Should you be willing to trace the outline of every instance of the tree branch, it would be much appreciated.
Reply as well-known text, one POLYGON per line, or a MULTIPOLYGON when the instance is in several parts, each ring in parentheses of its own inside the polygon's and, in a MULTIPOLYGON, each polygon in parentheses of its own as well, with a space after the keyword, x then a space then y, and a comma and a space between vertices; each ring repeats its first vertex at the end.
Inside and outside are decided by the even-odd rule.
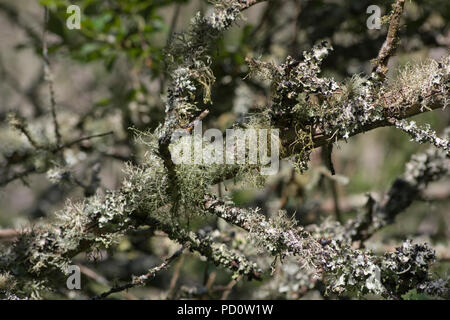
POLYGON ((373 60, 375 65, 373 71, 376 75, 378 79, 383 80, 385 79, 388 69, 387 67, 389 59, 394 53, 399 41, 398 37, 398 33, 400 28, 400 21, 403 11, 405 0, 396 0, 396 2, 393 6, 393 10, 392 12, 387 35, 386 39, 381 48, 376 59, 373 60))

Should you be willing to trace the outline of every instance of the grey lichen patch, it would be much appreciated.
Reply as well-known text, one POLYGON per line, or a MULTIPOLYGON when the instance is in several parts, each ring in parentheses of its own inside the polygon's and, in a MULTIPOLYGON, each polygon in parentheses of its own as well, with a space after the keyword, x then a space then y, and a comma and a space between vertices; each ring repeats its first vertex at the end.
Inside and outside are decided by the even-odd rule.
POLYGON ((417 290, 418 292, 422 292, 431 296, 435 297, 439 297, 448 300, 450 297, 450 282, 447 278, 447 280, 441 279, 433 279, 435 280, 426 281, 418 285, 417 286, 417 290))
POLYGON ((386 291, 381 280, 381 271, 380 267, 377 263, 376 257, 371 254, 372 253, 353 249, 347 245, 333 239, 327 246, 329 249, 323 265, 324 269, 324 278, 328 284, 328 288, 331 292, 335 292, 339 294, 346 293, 353 295, 358 296, 370 293, 377 294, 384 294, 386 291))
POLYGON ((320 285, 320 277, 318 277, 316 272, 310 269, 304 268, 295 257, 286 257, 277 269, 277 275, 264 284, 261 289, 254 293, 253 297, 257 299, 299 299, 304 297, 311 290, 316 289, 316 285, 320 285))
POLYGON ((403 243, 402 247, 397 248, 395 252, 385 254, 381 263, 382 273, 382 280, 384 285, 391 294, 395 292, 394 296, 398 296, 404 294, 413 288, 428 287, 422 283, 428 283, 430 278, 430 274, 429 270, 430 266, 436 259, 435 252, 425 244, 414 244, 409 240, 403 243))
POLYGON ((351 249, 348 245, 332 240, 327 246, 332 249, 324 264, 324 278, 328 284, 328 289, 332 292, 345 293, 357 296, 368 294, 380 294, 387 298, 394 298, 398 299, 404 294, 413 289, 424 291, 428 289, 428 293, 448 295, 448 289, 441 279, 433 279, 429 268, 435 259, 435 252, 425 244, 414 244, 409 240, 405 241, 401 247, 396 248, 394 252, 387 253, 381 258, 368 251, 351 249))

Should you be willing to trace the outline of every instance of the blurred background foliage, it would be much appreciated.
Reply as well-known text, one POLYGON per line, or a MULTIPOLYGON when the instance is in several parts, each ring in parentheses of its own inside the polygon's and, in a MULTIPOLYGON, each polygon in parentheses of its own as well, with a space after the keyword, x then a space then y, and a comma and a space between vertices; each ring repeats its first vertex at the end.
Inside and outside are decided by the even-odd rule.
MULTIPOLYGON (((99 192, 119 186, 124 161, 136 162, 146 151, 134 143, 134 129, 152 130, 164 119, 163 101, 170 75, 166 72, 170 62, 167 50, 174 38, 187 27, 192 16, 198 11, 206 13, 210 7, 207 1, 197 0, 40 0, 0 0, 0 131, 1 164, 8 170, 12 170, 5 150, 13 143, 6 135, 6 113, 15 110, 36 126, 36 132, 44 132, 49 115, 49 98, 42 70, 43 5, 49 7, 48 36, 49 54, 54 75, 58 114, 64 136, 71 137, 114 130, 114 135, 98 140, 89 141, 64 155, 73 159, 73 175, 80 181, 88 180, 94 163, 101 162, 99 192), (69 30, 66 26, 67 6, 75 4, 81 7, 81 30, 69 30)), ((317 42, 327 38, 335 50, 324 62, 323 73, 342 80, 356 73, 369 73, 371 59, 375 58, 385 38, 386 26, 379 30, 368 30, 366 8, 373 4, 380 5, 384 14, 390 11, 391 0, 274 0, 256 6, 245 13, 246 18, 215 43, 211 53, 212 69, 216 78, 212 93, 212 104, 206 107, 211 111, 203 126, 224 129, 270 101, 270 89, 267 83, 247 78, 246 57, 258 57, 277 62, 284 60, 287 55, 298 57, 317 42)), ((281 207, 305 225, 327 218, 344 220, 355 215, 365 200, 364 193, 370 192, 382 194, 402 171, 410 156, 423 148, 410 141, 406 135, 389 128, 384 128, 349 139, 349 143, 340 142, 333 155, 336 170, 341 179, 336 183, 325 177, 319 151, 313 154, 311 169, 304 175, 297 174, 288 162, 283 162, 279 175, 272 177, 263 189, 253 189, 237 181, 229 181, 214 187, 215 191, 228 195, 239 205, 261 207, 268 216, 281 207)), ((382 253, 408 237, 431 241, 440 258, 435 270, 444 278, 448 275, 450 256, 448 241, 450 235, 449 180, 431 186, 430 195, 435 201, 418 202, 399 216, 396 222, 374 236, 366 245, 382 253)), ((450 2, 446 0, 416 0, 407 2, 401 33, 401 43, 396 55, 390 62, 390 78, 395 79, 397 69, 410 63, 415 64, 428 58, 437 59, 449 53, 450 41, 450 2)), ((116 251, 100 252, 96 258, 79 256, 77 261, 85 267, 81 296, 96 294, 106 289, 107 285, 143 272, 173 250, 174 244, 163 236, 150 237, 144 231, 124 237, 116 251)), ((31 175, 9 184, 0 191, 0 228, 27 226, 26 221, 46 217, 62 206, 66 198, 79 199, 87 193, 78 183, 68 182, 54 184, 43 175, 31 175)), ((193 296, 206 298, 222 296, 230 280, 225 271, 187 255, 179 263, 157 276, 149 286, 114 296, 120 298, 144 297, 148 298, 193 296)), ((450 124, 449 110, 441 110, 415 117, 418 123, 427 122, 438 132, 450 124)), ((264 286, 265 282, 240 282, 232 289, 231 298, 253 298, 256 286, 264 286)), ((267 297, 310 298, 323 298, 322 291, 297 289, 298 293, 271 292, 267 297)), ((230 242, 239 247, 239 236, 230 232, 230 242)), ((418 298, 412 291, 406 298, 418 298)), ((210 220, 205 226, 219 222, 210 220)))

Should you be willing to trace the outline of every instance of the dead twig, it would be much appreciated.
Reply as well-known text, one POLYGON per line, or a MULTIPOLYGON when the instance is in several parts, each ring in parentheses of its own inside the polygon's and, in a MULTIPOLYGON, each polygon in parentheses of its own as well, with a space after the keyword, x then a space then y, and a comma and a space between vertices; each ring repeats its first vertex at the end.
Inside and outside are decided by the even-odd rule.
POLYGON ((171 256, 165 260, 162 264, 151 269, 145 274, 135 278, 130 282, 126 284, 119 286, 114 287, 107 291, 99 295, 92 298, 92 300, 98 300, 103 299, 114 293, 120 292, 140 285, 144 285, 151 279, 160 271, 168 268, 169 265, 175 260, 183 253, 185 248, 183 247, 177 251, 171 256))
POLYGON ((59 129, 59 125, 57 121, 56 112, 56 104, 54 88, 53 76, 51 72, 50 65, 50 61, 48 56, 47 37, 47 25, 49 18, 49 11, 47 5, 44 8, 44 28, 42 44, 43 49, 44 71, 44 79, 48 82, 49 88, 51 108, 51 112, 53 121, 56 140, 56 145, 60 147, 61 139, 61 135, 59 129))

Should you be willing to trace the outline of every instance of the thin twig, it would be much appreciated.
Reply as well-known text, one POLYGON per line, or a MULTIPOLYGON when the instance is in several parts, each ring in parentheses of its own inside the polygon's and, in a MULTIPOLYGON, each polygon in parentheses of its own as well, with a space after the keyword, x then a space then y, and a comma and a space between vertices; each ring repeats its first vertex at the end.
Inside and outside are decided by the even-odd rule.
POLYGON ((246 4, 243 4, 242 10, 246 9, 256 4, 267 1, 265 0, 246 0, 245 3, 246 4))
POLYGON ((216 271, 212 271, 208 276, 208 278, 205 284, 205 288, 206 288, 208 292, 210 292, 215 281, 217 274, 217 272, 216 271))
MULTIPOLYGON (((181 3, 177 3, 179 4, 176 4, 174 12, 171 20, 170 29, 169 28, 166 44, 166 49, 168 50, 171 46, 174 34, 179 17, 179 15, 181 7, 181 3)), ((166 78, 166 74, 162 72, 160 83, 160 91, 163 92, 165 86, 166 78)))
POLYGON ((35 140, 33 136, 29 130, 27 126, 22 120, 20 120, 12 122, 14 127, 18 130, 23 134, 24 134, 30 144, 36 149, 42 149, 43 147, 35 140))
MULTIPOLYGON (((87 277, 95 281, 96 282, 106 286, 110 286, 110 284, 108 280, 94 270, 83 265, 79 264, 76 265, 80 268, 80 272, 86 276, 87 277)), ((122 293, 125 298, 129 300, 137 300, 137 299, 133 294, 126 292, 122 293)))
POLYGON ((93 135, 89 136, 81 137, 69 142, 62 145, 60 145, 54 150, 57 151, 58 151, 62 149, 70 147, 83 141, 88 140, 95 138, 102 137, 108 135, 110 135, 114 133, 113 131, 109 131, 109 132, 98 134, 93 135))
POLYGON ((44 28, 42 44, 43 49, 44 75, 45 79, 48 83, 49 87, 50 98, 51 108, 51 112, 53 120, 55 134, 56 140, 56 145, 59 147, 61 143, 61 135, 59 129, 59 125, 57 121, 56 112, 56 104, 54 88, 53 76, 51 72, 50 65, 50 61, 48 56, 47 37, 47 26, 49 18, 49 11, 47 6, 44 6, 44 28))
POLYGON ((182 265, 183 265, 184 259, 185 256, 183 254, 179 260, 176 265, 170 283, 168 292, 166 297, 169 299, 170 299, 173 297, 175 290, 176 285, 178 281, 182 265))
POLYGON ((140 285, 144 285, 160 271, 165 269, 177 258, 182 254, 185 248, 183 247, 177 251, 171 256, 165 260, 162 264, 151 269, 145 274, 138 277, 134 279, 130 282, 121 286, 117 286, 110 289, 110 290, 92 298, 92 300, 98 300, 103 299, 114 293, 120 292, 140 285))
MULTIPOLYGON (((78 138, 65 144, 60 145, 55 148, 55 149, 49 151, 53 152, 57 152, 61 150, 72 146, 83 141, 108 135, 113 134, 113 130, 109 132, 103 133, 84 137, 78 138)), ((15 173, 10 177, 2 181, 0 181, 0 186, 4 186, 13 181, 17 179, 21 179, 30 174, 36 172, 36 167, 32 166, 32 167, 28 168, 21 172, 15 173)), ((26 131, 21 130, 27 137, 30 142, 33 141, 26 133, 26 131)), ((37 148, 44 148, 37 145, 33 145, 37 148)))
POLYGON ((337 222, 338 221, 343 224, 343 220, 340 207, 338 190, 337 189, 337 182, 334 180, 329 179, 329 184, 331 189, 334 206, 334 209, 337 222))
POLYGON ((21 179, 32 173, 33 173, 36 171, 36 167, 33 166, 21 172, 14 173, 11 177, 4 179, 6 180, 0 181, 0 186, 4 186, 13 181, 17 179, 21 179))
POLYGON ((226 286, 221 298, 221 300, 226 300, 229 296, 233 288, 239 281, 242 277, 243 276, 239 276, 238 278, 231 280, 229 284, 226 286))
POLYGON ((400 21, 403 11, 405 0, 397 0, 393 8, 393 12, 392 12, 386 39, 381 48, 376 59, 374 60, 375 64, 373 72, 378 76, 378 79, 383 80, 385 77, 388 70, 387 66, 388 64, 389 58, 393 55, 398 44, 398 32, 400 28, 400 21))
POLYGON ((186 130, 189 132, 191 132, 195 126, 197 124, 201 121, 209 114, 209 110, 207 109, 205 109, 195 120, 190 123, 186 126, 186 130))
POLYGON ((181 7, 181 3, 177 3, 179 4, 176 4, 174 14, 173 14, 167 40, 166 45, 167 48, 171 45, 174 33, 178 20, 181 7))
POLYGON ((12 242, 15 241, 20 234, 21 233, 27 231, 15 229, 0 229, 0 241, 12 242))

